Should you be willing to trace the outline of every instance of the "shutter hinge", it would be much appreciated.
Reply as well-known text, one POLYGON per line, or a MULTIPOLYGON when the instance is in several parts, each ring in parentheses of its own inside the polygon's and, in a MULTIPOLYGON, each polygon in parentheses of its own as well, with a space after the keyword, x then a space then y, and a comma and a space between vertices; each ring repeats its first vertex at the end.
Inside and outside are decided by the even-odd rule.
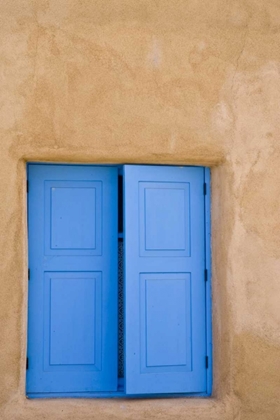
POLYGON ((204 182, 203 191, 205 196, 207 193, 207 184, 204 182))
POLYGON ((29 359, 30 358, 26 357, 26 370, 28 370, 29 366, 29 359))
POLYGON ((30 280, 30 269, 28 267, 28 280, 30 280))
POLYGON ((209 281, 208 280, 208 270, 206 269, 204 270, 204 274, 205 282, 209 281))
POLYGON ((206 369, 208 369, 209 364, 208 357, 207 355, 205 361, 206 369))
POLYGON ((26 192, 29 193, 29 182, 27 179, 26 184, 26 192))

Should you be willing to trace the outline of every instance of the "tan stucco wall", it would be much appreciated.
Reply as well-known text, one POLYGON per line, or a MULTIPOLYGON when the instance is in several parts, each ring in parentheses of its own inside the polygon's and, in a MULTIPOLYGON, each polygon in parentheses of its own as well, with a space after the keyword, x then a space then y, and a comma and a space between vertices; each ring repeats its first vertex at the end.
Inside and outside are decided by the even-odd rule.
POLYGON ((1 248, 0 309, 1 336, 0 351, 0 418, 4 420, 121 419, 280 420, 280 114, 280 3, 276 0, 67 0, 0 0, 0 149, 1 153, 0 244, 1 248), (25 161, 90 162, 127 162, 204 164, 212 167, 212 180, 214 395, 210 399, 114 400, 29 400, 25 398, 26 315, 27 297, 27 263, 25 161))

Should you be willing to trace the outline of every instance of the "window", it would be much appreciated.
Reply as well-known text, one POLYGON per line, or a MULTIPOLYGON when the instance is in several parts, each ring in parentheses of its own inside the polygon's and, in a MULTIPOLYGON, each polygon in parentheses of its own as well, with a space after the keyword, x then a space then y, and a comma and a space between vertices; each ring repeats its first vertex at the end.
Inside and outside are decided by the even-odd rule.
POLYGON ((209 185, 209 169, 200 167, 150 166, 133 165, 115 166, 28 164, 29 191, 28 195, 29 285, 28 312, 28 345, 27 394, 31 397, 58 396, 138 396, 184 394, 210 395, 211 391, 211 333, 210 285, 207 274, 210 268, 209 219, 209 193, 207 198, 205 186, 209 185))

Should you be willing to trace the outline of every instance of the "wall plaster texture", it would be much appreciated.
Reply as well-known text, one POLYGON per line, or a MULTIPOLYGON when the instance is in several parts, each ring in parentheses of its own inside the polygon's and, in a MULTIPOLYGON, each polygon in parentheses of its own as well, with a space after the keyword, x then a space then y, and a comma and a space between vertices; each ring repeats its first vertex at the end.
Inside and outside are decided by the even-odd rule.
POLYGON ((0 241, 1 258, 0 319, 1 336, 0 349, 0 420, 168 419, 209 420, 280 420, 280 157, 280 3, 276 0, 115 0, 0 0, 0 150, 1 154, 0 241), (90 400, 29 400, 25 398, 25 371, 27 308, 27 238, 25 182, 26 176, 26 161, 114 163, 121 162, 206 165, 212 168, 213 339, 214 345, 214 396, 208 399, 90 400))

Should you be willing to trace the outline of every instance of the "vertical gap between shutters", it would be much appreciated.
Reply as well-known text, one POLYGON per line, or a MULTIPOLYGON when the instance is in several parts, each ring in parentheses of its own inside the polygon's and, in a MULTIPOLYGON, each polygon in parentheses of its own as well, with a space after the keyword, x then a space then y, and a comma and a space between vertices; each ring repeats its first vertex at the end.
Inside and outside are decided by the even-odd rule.
POLYGON ((123 241, 119 240, 118 245, 118 378, 124 378, 124 309, 123 288, 124 284, 123 279, 123 241))
POLYGON ((122 175, 118 175, 118 229, 119 237, 122 236, 123 232, 123 177, 122 175))
POLYGON ((123 266, 124 258, 123 235, 123 176, 119 174, 118 179, 118 378, 120 379, 124 378, 124 289, 124 271, 123 266))

